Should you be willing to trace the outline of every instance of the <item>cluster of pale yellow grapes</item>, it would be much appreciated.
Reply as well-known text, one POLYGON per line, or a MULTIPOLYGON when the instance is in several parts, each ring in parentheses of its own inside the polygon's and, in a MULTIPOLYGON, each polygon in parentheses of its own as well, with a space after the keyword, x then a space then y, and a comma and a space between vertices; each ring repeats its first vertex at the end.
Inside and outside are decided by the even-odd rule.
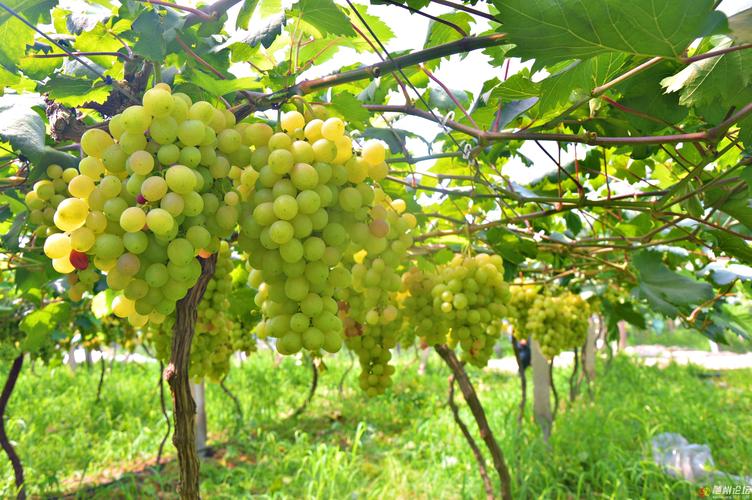
POLYGON ((437 282, 438 276, 434 273, 424 272, 416 267, 411 267, 402 277, 404 293, 400 297, 400 301, 404 319, 403 328, 411 341, 416 337, 424 340, 426 344, 432 346, 446 342, 448 328, 445 323, 445 319, 442 314, 438 314, 434 311, 432 291, 437 282))
POLYGON ((503 277, 504 270, 501 257, 497 255, 479 254, 472 256, 457 253, 451 261, 441 266, 438 271, 437 282, 431 290, 432 303, 434 312, 450 329, 448 342, 450 346, 458 344, 463 348, 463 359, 476 366, 484 366, 492 354, 495 341, 501 336, 501 323, 507 312, 506 305, 509 299, 509 288, 503 277))
POLYGON ((249 256, 249 284, 258 290, 255 300, 264 317, 255 330, 258 336, 276 338, 276 349, 283 354, 293 354, 304 348, 312 352, 337 352, 343 341, 343 324, 338 315, 337 299, 345 297, 352 280, 350 270, 343 265, 343 258, 352 251, 351 241, 360 235, 367 239, 371 209, 377 194, 367 179, 382 180, 388 172, 383 144, 376 141, 366 141, 359 154, 354 154, 352 141, 346 133, 344 121, 335 117, 328 118, 320 107, 307 117, 296 110, 282 114, 279 132, 260 124, 252 125, 256 138, 252 155, 253 166, 260 165, 254 190, 242 206, 238 244, 249 256))
MULTIPOLYGON (((56 164, 50 164, 45 171, 46 178, 40 180, 35 183, 32 190, 28 191, 25 196, 26 205, 29 210, 28 223, 35 227, 34 234, 36 238, 40 240, 53 235, 60 231, 55 225, 54 218, 57 206, 71 196, 68 190, 68 183, 80 174, 76 168, 64 169, 56 164)), ((82 268, 80 266, 68 275, 69 288, 68 295, 71 300, 78 301, 82 299, 85 292, 91 290, 100 277, 99 273, 92 267, 82 268)), ((89 244, 90 236, 87 230, 71 232, 70 243, 71 251, 77 251, 89 244)), ((64 270, 68 270, 67 263, 63 260, 53 261, 53 265, 57 269, 61 266, 65 266, 64 270)), ((53 246, 57 237, 53 237, 48 245, 53 246)), ((77 259, 73 254, 73 263, 77 259)), ((84 257, 78 256, 79 261, 84 257)))
POLYGON ((576 348, 582 345, 587 337, 591 307, 580 295, 564 290, 541 289, 540 287, 521 284, 511 286, 511 296, 510 319, 512 323, 515 337, 521 340, 530 336, 540 344, 542 354, 550 360, 564 350, 576 348))
POLYGON ((98 128, 90 129, 81 137, 82 158, 75 174, 61 173, 70 195, 57 204, 52 220, 57 231, 46 238, 44 250, 58 272, 65 273, 93 268, 106 274, 107 286, 118 293, 113 302, 113 313, 137 326, 163 322, 174 310, 176 304, 196 282, 202 270, 196 256, 207 257, 218 250, 220 240, 230 236, 237 224, 241 201, 248 196, 258 175, 252 167, 250 146, 257 136, 249 123, 236 124, 234 114, 203 101, 194 102, 185 94, 172 94, 168 85, 159 84, 145 93, 142 105, 129 107, 111 119, 107 131, 98 128))
POLYGON ((361 335, 346 335, 347 346, 358 354, 361 367, 360 386, 370 395, 381 394, 392 383, 390 378, 395 369, 388 364, 391 359, 390 349, 396 346, 399 330, 397 323, 399 311, 394 304, 394 298, 401 288, 401 278, 397 270, 404 262, 408 250, 413 244, 411 233, 417 222, 414 215, 405 212, 406 205, 403 200, 391 200, 382 191, 377 191, 377 198, 369 216, 370 221, 367 225, 363 223, 354 226, 352 236, 354 245, 361 249, 352 255, 352 287, 347 296, 348 304, 347 316, 356 323, 362 325, 361 335))

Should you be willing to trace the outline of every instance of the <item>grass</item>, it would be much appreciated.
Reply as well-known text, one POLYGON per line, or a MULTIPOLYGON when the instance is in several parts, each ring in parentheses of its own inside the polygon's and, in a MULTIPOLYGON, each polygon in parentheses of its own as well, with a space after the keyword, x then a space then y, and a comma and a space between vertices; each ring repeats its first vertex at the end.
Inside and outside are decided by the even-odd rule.
MULTIPOLYGON (((388 395, 370 400, 356 390, 353 370, 341 395, 336 387, 349 362, 346 354, 326 359, 327 369, 321 374, 319 391, 304 414, 293 420, 285 419, 305 398, 310 380, 310 367, 290 358, 275 367, 268 352, 260 352, 230 373, 226 384, 241 400, 245 419, 238 433, 232 432, 238 418, 230 399, 215 385, 206 386, 210 440, 218 452, 202 464, 202 490, 205 498, 236 498, 256 495, 266 498, 481 498, 484 492, 472 457, 445 404, 447 371, 433 355, 426 375, 419 376, 412 352, 401 356, 394 386, 388 395)), ((474 370, 470 372, 513 473, 515 498, 670 498, 695 496, 697 486, 670 478, 651 462, 650 437, 661 432, 681 432, 690 442, 709 444, 719 470, 738 475, 752 475, 752 379, 750 370, 723 373, 721 377, 708 377, 696 367, 671 366, 664 370, 639 366, 618 356, 607 370, 600 366, 592 403, 585 393, 570 407, 563 403, 549 446, 543 442, 529 412, 521 430, 516 425, 519 383, 516 377, 474 370)), ((174 498, 176 466, 172 462, 160 472, 140 472, 154 457, 165 429, 159 406, 156 365, 117 364, 106 377, 101 403, 94 402, 99 370, 37 367, 35 375, 25 368, 8 410, 7 428, 24 462, 30 493, 41 495, 68 493, 81 498, 174 498), (86 486, 117 478, 116 482, 89 490, 86 486)), ((0 496, 11 495, 13 474, 7 461, 0 458, 0 496)), ((569 373, 556 372, 557 384, 563 398, 569 373)), ((477 429, 465 408, 461 414, 475 434, 477 429)), ((169 458, 174 457, 171 443, 167 443, 169 458)))

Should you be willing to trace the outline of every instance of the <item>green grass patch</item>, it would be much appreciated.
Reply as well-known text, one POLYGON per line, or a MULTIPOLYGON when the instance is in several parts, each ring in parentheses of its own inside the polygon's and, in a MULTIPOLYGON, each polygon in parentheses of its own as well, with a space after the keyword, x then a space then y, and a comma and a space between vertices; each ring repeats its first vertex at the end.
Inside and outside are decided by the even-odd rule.
MULTIPOLYGON (((306 397, 311 375, 309 365, 290 358, 275 366, 269 352, 261 352, 231 371, 226 383, 242 403, 244 419, 238 433, 233 432, 238 417, 233 404, 217 385, 207 386, 209 434, 217 453, 202 465, 202 489, 206 498, 235 498, 251 495, 278 498, 481 498, 483 491, 474 460, 446 405, 448 372, 434 355, 424 377, 417 374, 418 363, 412 352, 401 355, 393 389, 385 396, 369 399, 356 389, 356 367, 347 379, 341 394, 336 386, 349 363, 346 353, 327 359, 313 402, 299 418, 286 419, 306 397)), ((688 497, 698 490, 694 485, 669 478, 651 462, 650 437, 661 432, 680 432, 691 442, 709 444, 719 469, 736 475, 752 475, 752 398, 750 370, 723 373, 720 377, 709 377, 698 368, 671 366, 664 370, 640 366, 618 356, 608 369, 601 367, 590 399, 585 391, 572 406, 566 401, 568 372, 555 372, 562 403, 549 445, 543 442, 528 410, 522 429, 516 423, 520 384, 516 377, 472 369, 470 373, 513 474, 515 498, 655 498, 688 497)), ((67 367, 24 369, 9 408, 6 426, 25 464, 30 494, 78 493, 81 498, 113 498, 174 497, 176 470, 173 462, 159 472, 141 472, 153 459, 166 428, 159 404, 157 365, 116 364, 105 380, 102 401, 95 403, 98 367, 70 372, 67 367), (114 483, 89 490, 86 486, 114 479, 114 483)), ((11 495, 12 472, 8 461, 0 458, 0 495, 11 495)), ((461 414, 476 436, 478 432, 467 408, 461 414)), ((175 458, 170 441, 165 445, 169 460, 175 458)))

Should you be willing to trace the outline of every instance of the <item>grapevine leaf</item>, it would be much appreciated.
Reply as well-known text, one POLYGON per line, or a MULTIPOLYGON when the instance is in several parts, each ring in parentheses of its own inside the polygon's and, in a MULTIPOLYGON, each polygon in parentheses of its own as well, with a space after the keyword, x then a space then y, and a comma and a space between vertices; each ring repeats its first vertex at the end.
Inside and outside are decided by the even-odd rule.
POLYGON ((221 96, 241 90, 252 90, 261 88, 261 83, 254 78, 248 77, 221 80, 212 75, 194 69, 190 74, 190 78, 176 78, 176 83, 183 82, 189 82, 199 87, 206 92, 215 97, 221 96))
POLYGON ((281 33, 286 20, 285 16, 281 14, 280 15, 269 18, 257 29, 253 31, 238 30, 229 38, 223 43, 212 48, 210 52, 215 53, 238 43, 246 44, 252 47, 256 47, 260 44, 265 48, 269 47, 281 33))
POLYGON ((251 18, 258 5, 259 0, 244 0, 236 20, 236 29, 244 29, 248 28, 251 18))
POLYGON ((512 76, 492 90, 491 95, 492 98, 500 98, 506 101, 517 100, 521 100, 539 96, 541 92, 541 84, 538 82, 533 82, 530 78, 530 74, 529 70, 525 69, 512 76))
POLYGON ((141 13, 132 25, 132 30, 138 34, 138 40, 132 48, 133 52, 153 61, 162 61, 166 53, 166 44, 164 39, 162 22, 159 14, 152 10, 148 10, 141 13))
POLYGON ((362 123, 367 122, 370 116, 369 112, 365 109, 360 101, 352 94, 348 92, 340 92, 332 96, 332 105, 347 121, 355 123, 362 123))
POLYGON ((727 254, 737 258, 740 261, 748 264, 752 264, 752 247, 741 238, 719 230, 712 232, 718 242, 718 246, 727 254))
MULTIPOLYGON (((747 86, 752 80, 748 69, 752 64, 752 53, 743 50, 730 53, 717 57, 694 62, 675 75, 666 78, 661 82, 668 92, 673 92, 681 89, 680 104, 687 106, 697 106, 711 104, 718 98, 723 102, 735 95, 739 89, 747 86)), ((731 46, 729 39, 715 48, 721 49, 731 46)))
MULTIPOLYGON (((435 21, 431 21, 428 32, 425 47, 429 47, 444 44, 462 38, 462 35, 455 29, 446 24, 435 21)), ((468 34, 474 21, 473 17, 464 12, 454 12, 437 16, 438 18, 452 23, 458 26, 468 34)))
POLYGON ((530 97, 530 98, 519 100, 514 100, 502 103, 502 107, 501 116, 498 125, 499 128, 504 128, 519 116, 521 115, 533 107, 539 101, 539 97, 530 97))
POLYGON ((509 40, 517 45, 510 54, 527 59, 534 59, 540 63, 548 63, 570 59, 583 59, 609 52, 620 52, 642 57, 661 56, 678 59, 694 39, 725 28, 726 19, 723 14, 714 10, 714 0, 634 0, 630 2, 619 0, 603 0, 596 2, 588 2, 584 0, 494 0, 509 40))
POLYGON ((589 95, 591 89, 608 81, 617 75, 625 60, 624 56, 617 54, 611 53, 602 55, 582 61, 577 61, 559 72, 547 78, 541 82, 541 97, 537 107, 542 114, 561 105, 576 101, 585 96, 589 95))
POLYGON ((70 319, 71 311, 71 305, 66 302, 55 302, 45 306, 26 315, 19 324, 19 329, 27 335, 22 345, 22 349, 27 352, 35 352, 40 349, 51 336, 59 324, 67 323, 70 319))
POLYGON ((102 82, 98 83, 92 83, 90 79, 74 77, 59 74, 53 76, 43 84, 39 86, 39 91, 45 93, 51 98, 61 104, 71 107, 78 107, 87 102, 104 103, 110 95, 110 87, 102 82))
POLYGON ((700 282, 686 276, 673 272, 662 263, 660 254, 654 252, 644 251, 635 255, 632 261, 639 274, 639 281, 636 289, 639 296, 646 299, 654 309, 668 316, 674 317, 679 310, 688 306, 697 305, 713 297, 712 285, 700 282))
POLYGON ((741 43, 748 43, 752 42, 752 7, 736 13, 728 19, 729 29, 734 39, 741 43))
POLYGON ((356 34, 351 25, 348 18, 337 6, 332 0, 299 0, 293 7, 304 22, 310 25, 317 30, 322 35, 332 34, 337 35, 355 36, 356 34))

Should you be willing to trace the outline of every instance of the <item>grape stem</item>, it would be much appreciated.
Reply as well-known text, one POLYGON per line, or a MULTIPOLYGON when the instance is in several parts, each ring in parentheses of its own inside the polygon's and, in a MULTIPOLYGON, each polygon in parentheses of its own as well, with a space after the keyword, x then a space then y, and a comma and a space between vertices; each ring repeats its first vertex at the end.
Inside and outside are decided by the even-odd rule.
POLYGON ((487 470, 485 460, 476 442, 470 432, 467 426, 461 418, 459 414, 459 409, 454 399, 454 389, 456 378, 452 374, 449 379, 448 404, 452 412, 455 423, 457 424, 471 449, 478 465, 478 469, 482 479, 487 498, 493 500, 494 496, 494 491, 487 470))
POLYGON ((479 430, 480 435, 492 457, 495 468, 499 477, 502 497, 503 500, 512 500, 510 474, 500 447, 492 432, 482 405, 463 365, 456 356, 453 350, 442 344, 438 344, 433 347, 450 369, 458 383, 464 398, 470 408, 479 430))
POLYGON ((200 499, 199 480, 199 471, 200 467, 195 438, 196 405, 191 393, 189 373, 190 359, 190 350, 195 330, 198 306, 206 290, 209 280, 214 274, 217 257, 216 253, 205 259, 199 259, 202 269, 201 275, 196 283, 176 305, 176 320, 174 326, 170 361, 164 371, 163 376, 168 383, 172 394, 174 409, 173 416, 175 427, 173 442, 177 450, 180 475, 178 490, 181 500, 196 500, 200 499))
POLYGON ((20 353, 14 360, 0 396, 0 444, 11 462, 14 473, 15 483, 17 494, 17 499, 22 500, 26 498, 26 493, 24 481, 24 471, 20 458, 13 447, 7 435, 5 427, 5 412, 9 401, 22 368, 24 358, 24 354, 20 353))
POLYGON ((300 416, 305 410, 314 397, 318 384, 318 370, 314 358, 310 357, 310 365, 312 372, 312 379, 310 389, 307 397, 299 408, 298 408, 287 418, 290 419, 300 416))
POLYGON ((98 384, 96 399, 96 402, 99 402, 101 398, 101 393, 105 376, 106 364, 103 351, 100 350, 100 363, 101 367, 100 376, 98 384))

